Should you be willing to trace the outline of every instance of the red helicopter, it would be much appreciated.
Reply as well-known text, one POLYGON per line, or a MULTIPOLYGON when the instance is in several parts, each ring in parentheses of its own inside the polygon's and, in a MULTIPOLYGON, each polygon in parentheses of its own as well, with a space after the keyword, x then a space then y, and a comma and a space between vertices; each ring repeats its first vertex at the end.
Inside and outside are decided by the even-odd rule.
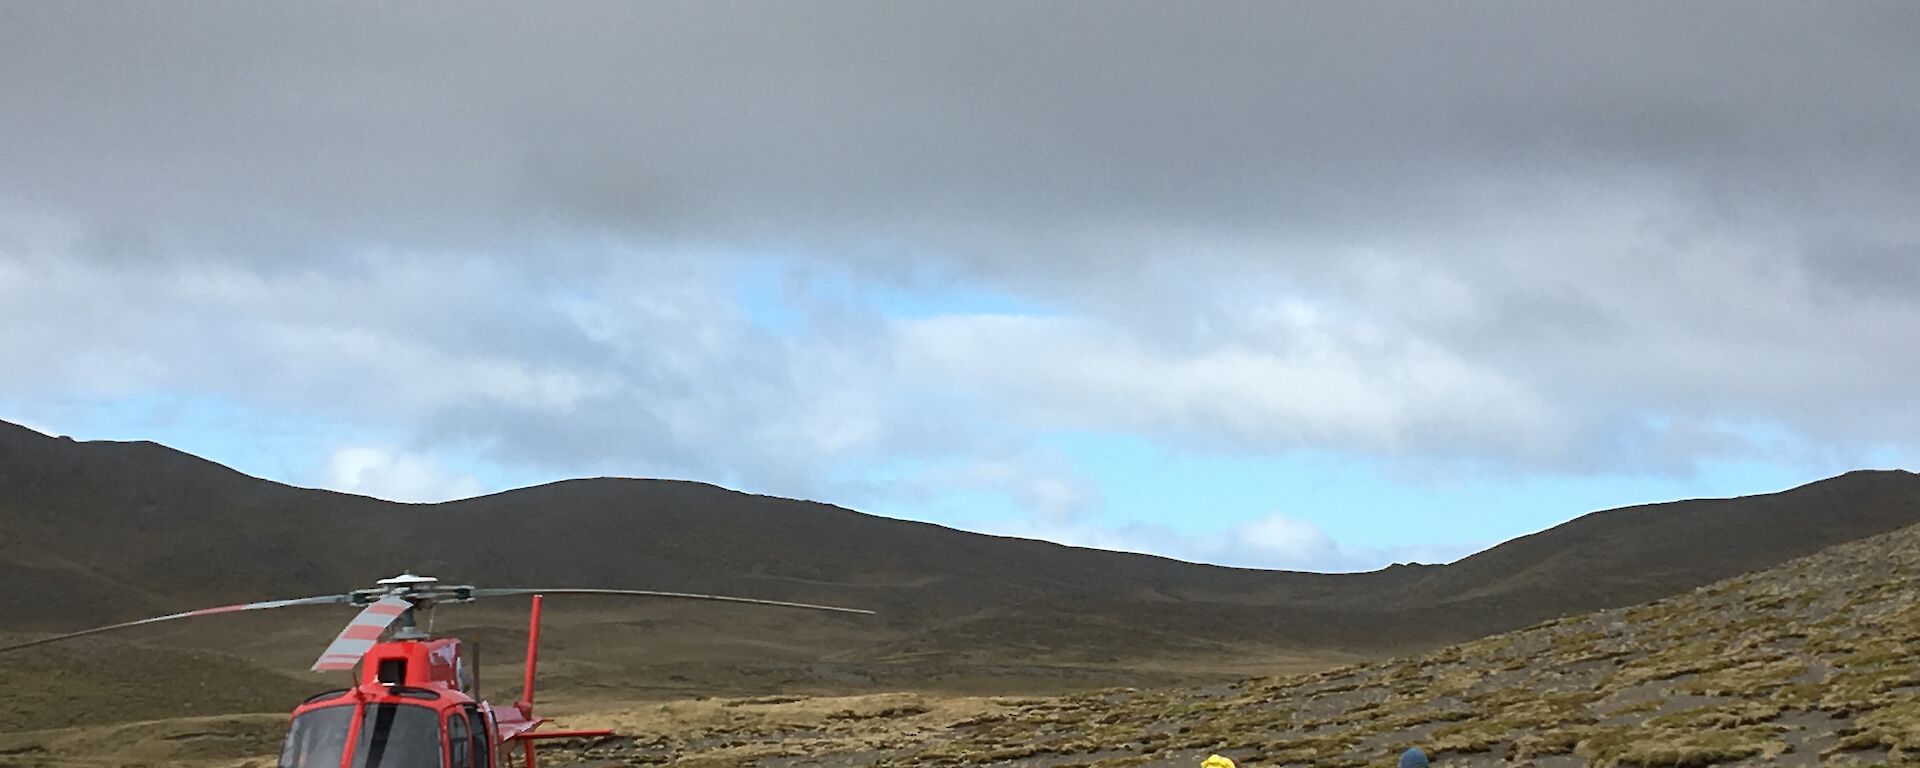
POLYGON ((354 687, 315 694, 293 710, 279 763, 280 768, 493 768, 513 765, 515 751, 520 751, 522 768, 536 768, 536 741, 611 736, 610 730, 535 731, 546 719, 534 716, 533 703, 542 598, 554 594, 603 595, 688 599, 871 615, 869 610, 725 596, 640 590, 491 588, 443 585, 435 578, 407 573, 378 581, 376 587, 343 594, 257 602, 202 609, 126 622, 0 647, 0 653, 98 633, 190 617, 297 606, 346 604, 363 608, 315 661, 313 671, 356 671, 354 687), (475 647, 452 637, 435 638, 418 627, 414 613, 431 610, 438 605, 509 596, 532 596, 523 692, 510 706, 495 706, 478 698, 475 647))

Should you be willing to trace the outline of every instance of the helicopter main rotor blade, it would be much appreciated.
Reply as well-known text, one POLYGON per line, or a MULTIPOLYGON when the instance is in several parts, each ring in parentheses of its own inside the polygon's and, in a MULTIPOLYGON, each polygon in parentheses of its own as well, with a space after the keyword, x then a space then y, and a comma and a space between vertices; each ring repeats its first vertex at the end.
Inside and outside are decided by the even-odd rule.
POLYGON ((373 646, 387 627, 413 607, 413 602, 401 597, 387 596, 369 605, 354 617, 311 667, 312 672, 351 670, 373 646))
POLYGON ((874 615, 873 611, 860 609, 792 602, 703 594, 638 590, 577 588, 541 589, 517 588, 475 588, 471 594, 473 598, 514 596, 539 594, 544 595, 568 594, 653 597, 713 601, 771 606, 866 615, 874 615))
POLYGON ((97 627, 0 647, 0 653, 17 650, 115 630, 180 619, 219 614, 297 606, 316 605, 348 604, 353 601, 352 595, 330 595, 304 598, 264 601, 208 608, 165 615, 97 627))

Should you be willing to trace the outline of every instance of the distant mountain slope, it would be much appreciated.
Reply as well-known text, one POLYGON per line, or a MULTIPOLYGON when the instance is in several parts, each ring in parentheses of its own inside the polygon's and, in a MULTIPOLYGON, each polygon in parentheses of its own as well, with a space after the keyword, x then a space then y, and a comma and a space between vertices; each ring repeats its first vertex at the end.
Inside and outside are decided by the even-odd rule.
POLYGON ((1733 575, 1772 567, 1787 559, 1905 526, 1920 518, 1920 477, 1904 471, 1856 471, 1778 493, 1725 499, 1703 499, 1627 507, 1586 515, 1538 534, 1515 539, 1444 568, 1434 569, 1412 592, 1412 601, 1452 604, 1486 601, 1531 604, 1543 587, 1550 589, 1559 605, 1575 611, 1642 602, 1674 594, 1677 587, 1695 586, 1733 575))
MULTIPOLYGON (((336 592, 408 568, 462 581, 499 585, 625 586, 722 592, 861 605, 883 612, 873 621, 713 609, 740 633, 805 630, 845 662, 942 659, 1092 663, 1165 654, 1244 654, 1250 646, 1306 651, 1399 652, 1485 635, 1559 616, 1661 597, 1920 521, 1920 477, 1904 472, 1856 472, 1773 495, 1643 506, 1597 513, 1445 566, 1399 567, 1366 574, 1332 575, 1235 569, 967 533, 926 524, 881 518, 823 504, 744 494, 691 482, 606 479, 573 480, 443 504, 413 505, 280 485, 150 443, 76 442, 0 424, 0 580, 0 626, 10 631, 49 630, 223 601, 336 592)), ((596 603, 608 615, 637 620, 665 609, 596 603)), ((696 617, 657 629, 665 633, 710 625, 696 617)))

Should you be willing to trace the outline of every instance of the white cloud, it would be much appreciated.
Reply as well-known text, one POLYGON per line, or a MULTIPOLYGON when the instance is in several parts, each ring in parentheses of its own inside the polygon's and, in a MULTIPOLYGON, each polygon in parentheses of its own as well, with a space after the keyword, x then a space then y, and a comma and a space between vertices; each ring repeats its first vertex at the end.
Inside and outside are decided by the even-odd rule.
POLYGON ((186 393, 368 429, 397 430, 410 445, 478 454, 497 463, 564 474, 673 475, 800 495, 819 490, 813 479, 845 457, 870 455, 918 430, 965 439, 939 415, 907 418, 912 393, 883 393, 890 379, 875 351, 857 338, 785 340, 752 326, 731 294, 738 258, 617 252, 572 262, 566 275, 544 273, 547 266, 484 257, 408 254, 340 260, 289 273, 214 260, 119 265, 78 257, 53 245, 0 256, 7 277, 0 285, 0 395, 28 402, 53 398, 99 401, 151 393, 186 393))
POLYGON ((949 316, 901 323, 896 332, 894 359, 921 386, 946 389, 982 400, 987 407, 1034 427, 1143 432, 1206 444, 1267 450, 1319 447, 1375 453, 1469 453, 1497 447, 1500 453, 1550 452, 1569 437, 1559 414, 1525 384, 1417 338, 1374 339, 1362 328, 1341 327, 1297 305, 1259 318, 1266 333, 1180 347, 1154 346, 1118 327, 1084 319, 1008 316, 949 316))
POLYGON ((394 501, 430 503, 478 496, 490 490, 477 478, 453 470, 430 456, 375 447, 354 447, 338 449, 329 456, 323 471, 324 488, 394 501))
POLYGON ((1277 513, 1234 528, 1233 535, 1235 543, 1255 553, 1258 558, 1270 558, 1279 562, 1308 563, 1335 561, 1343 558, 1339 544, 1320 527, 1310 522, 1277 513))

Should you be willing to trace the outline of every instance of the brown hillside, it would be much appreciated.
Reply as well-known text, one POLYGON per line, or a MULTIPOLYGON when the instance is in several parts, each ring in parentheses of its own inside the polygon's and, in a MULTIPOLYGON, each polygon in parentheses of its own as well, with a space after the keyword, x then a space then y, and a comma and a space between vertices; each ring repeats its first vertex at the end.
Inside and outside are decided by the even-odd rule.
MULTIPOLYGON (((700 606, 578 601, 554 605, 555 643, 576 642, 594 654, 555 665, 560 680, 619 681, 662 695, 699 691, 856 690, 923 684, 992 690, 996 679, 1021 690, 1164 681, 1205 669, 1247 672, 1321 660, 1422 650, 1562 616, 1671 594, 1920 521, 1920 478, 1905 472, 1856 472, 1777 494, 1637 507, 1597 513, 1445 566, 1398 567, 1365 574, 1329 575, 1225 568, 983 535, 872 516, 824 504, 744 494, 697 483, 614 479, 573 480, 444 504, 409 505, 267 482, 152 443, 75 442, 0 423, 0 579, 0 635, 57 630, 222 602, 336 592, 406 568, 486 585, 624 586, 729 593, 864 606, 882 612, 872 619, 700 606)), ((222 617, 197 626, 144 629, 121 639, 220 648, 275 669, 302 670, 341 616, 315 608, 299 616, 222 617)), ((449 608, 441 625, 498 638, 490 648, 510 651, 519 620, 509 607, 449 608)))
POLYGON ((1247 765, 1346 768, 1392 764, 1398 752, 1418 745, 1447 766, 1509 766, 1912 765, 1920 753, 1920 580, 1920 526, 1860 541, 1654 603, 1573 617, 1416 656, 1287 678, 1259 678, 1207 688, 1102 691, 1059 698, 1013 699, 870 698, 815 701, 729 700, 581 714, 579 720, 647 735, 572 751, 568 765, 680 764, 833 768, 868 766, 1049 768, 1058 766, 1191 768, 1213 752, 1247 765))
MULTIPOLYGON (((1059 697, 967 697, 906 693, 812 698, 792 696, 682 700, 635 705, 615 698, 579 702, 561 714, 570 726, 617 728, 625 737, 558 746, 542 764, 578 768, 661 764, 806 768, 1002 766, 1006 768, 1191 768, 1209 753, 1227 754, 1246 766, 1345 768, 1391 764, 1398 751, 1419 745, 1448 766, 1523 766, 1902 765, 1920 756, 1920 661, 1910 651, 1920 640, 1920 525, 1647 604, 1568 618, 1419 655, 1289 677, 1264 677, 1202 687, 1104 690, 1059 697)), ((143 763, 231 768, 269 764, 280 721, 271 716, 226 716, 0 735, 0 766, 84 766, 143 763)))

